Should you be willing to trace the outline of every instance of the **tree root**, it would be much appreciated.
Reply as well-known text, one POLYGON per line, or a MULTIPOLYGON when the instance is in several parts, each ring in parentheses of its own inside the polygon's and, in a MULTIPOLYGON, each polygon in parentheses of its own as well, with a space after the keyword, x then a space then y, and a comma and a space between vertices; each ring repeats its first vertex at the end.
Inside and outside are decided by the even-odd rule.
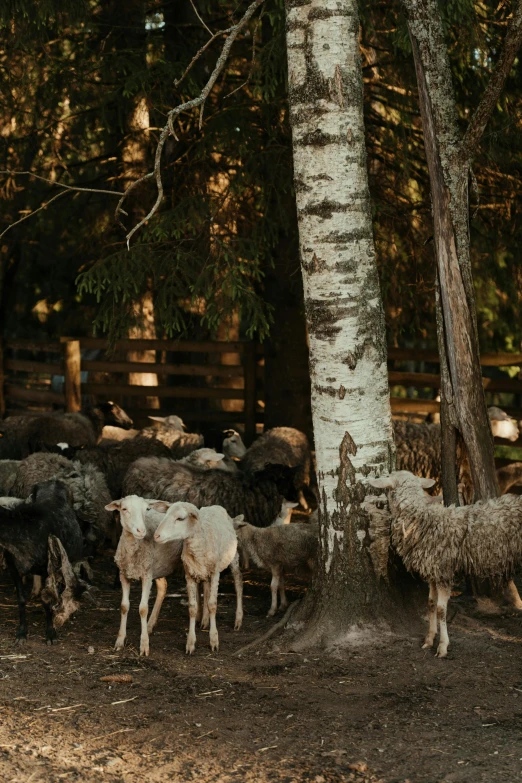
POLYGON ((296 607, 301 603, 301 599, 292 602, 288 607, 283 617, 266 633, 240 649, 233 654, 232 657, 238 656, 250 649, 261 644, 270 638, 287 623, 296 607))

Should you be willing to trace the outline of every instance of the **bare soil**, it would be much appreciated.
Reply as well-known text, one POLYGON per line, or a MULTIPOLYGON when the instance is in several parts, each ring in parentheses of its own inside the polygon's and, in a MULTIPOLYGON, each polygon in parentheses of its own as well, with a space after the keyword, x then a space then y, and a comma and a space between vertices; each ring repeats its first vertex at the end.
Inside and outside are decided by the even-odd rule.
MULTIPOLYGON (((269 629, 274 621, 264 617, 269 604, 268 576, 249 571, 245 576, 246 614, 242 631, 233 633, 234 599, 231 583, 224 579, 218 609, 220 654, 210 654, 207 633, 198 630, 198 647, 193 658, 184 655, 187 614, 182 580, 172 579, 158 626, 152 637, 150 659, 139 658, 138 586, 131 593, 128 646, 122 654, 112 650, 119 622, 119 592, 111 588, 114 572, 109 555, 95 563, 95 577, 100 590, 100 606, 81 609, 61 631, 57 646, 45 646, 43 612, 37 604, 29 606, 30 639, 22 650, 13 645, 17 616, 14 593, 6 572, 0 573, 0 782, 5 783, 53 783, 57 781, 111 782, 174 781, 228 781, 337 783, 341 781, 410 783, 522 781, 522 618, 512 613, 490 616, 477 614, 472 601, 461 596, 450 603, 450 658, 438 661, 431 651, 420 650, 422 622, 410 637, 389 635, 375 646, 346 647, 329 653, 296 654, 284 647, 284 636, 235 658, 232 654, 269 629), (132 683, 111 685, 99 679, 112 673, 132 675, 132 683)), ((292 583, 291 597, 299 596, 301 585, 292 583)))

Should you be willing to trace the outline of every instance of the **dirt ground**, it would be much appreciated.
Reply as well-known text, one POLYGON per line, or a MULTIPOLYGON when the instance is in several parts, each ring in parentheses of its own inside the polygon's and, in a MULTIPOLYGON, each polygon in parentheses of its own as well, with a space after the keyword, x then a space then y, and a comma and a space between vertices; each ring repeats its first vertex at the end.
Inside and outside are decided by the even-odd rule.
MULTIPOLYGON (((172 578, 160 620, 151 640, 151 658, 139 659, 138 586, 132 591, 127 649, 118 655, 112 650, 119 622, 119 592, 112 589, 113 572, 109 555, 95 564, 96 583, 100 586, 100 606, 81 609, 61 631, 58 646, 45 646, 43 612, 37 604, 29 606, 30 639, 22 651, 13 645, 17 614, 13 589, 5 572, 0 573, 0 780, 4 783, 49 783, 80 780, 85 782, 224 781, 335 783, 339 781, 406 783, 522 781, 522 617, 513 615, 480 616, 463 596, 450 602, 450 657, 444 661, 419 648, 423 624, 412 637, 387 636, 378 647, 350 647, 331 653, 296 654, 282 648, 282 638, 234 658, 233 653, 269 629, 273 621, 264 617, 269 604, 268 577, 251 572, 245 574, 245 619, 242 631, 233 633, 234 599, 230 582, 224 580, 218 606, 219 654, 210 654, 207 633, 198 630, 198 647, 192 659, 184 655, 187 612, 182 582, 172 578), (99 678, 118 672, 132 675, 131 684, 108 684, 99 678)), ((294 584, 290 597, 298 597, 300 585, 294 584)))

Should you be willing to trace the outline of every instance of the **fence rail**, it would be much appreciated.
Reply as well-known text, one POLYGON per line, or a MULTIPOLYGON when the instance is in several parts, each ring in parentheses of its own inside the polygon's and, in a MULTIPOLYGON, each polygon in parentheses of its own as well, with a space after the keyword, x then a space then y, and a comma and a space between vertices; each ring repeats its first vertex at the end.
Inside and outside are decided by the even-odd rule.
MULTIPOLYGON (((68 411, 80 410, 82 394, 91 394, 98 398, 124 400, 133 417, 144 419, 149 414, 158 413, 157 408, 145 407, 147 398, 158 398, 162 414, 178 412, 188 421, 224 423, 234 421, 244 424, 246 437, 251 439, 255 433, 256 421, 263 421, 262 407, 264 370, 262 347, 251 342, 191 341, 148 339, 127 339, 118 341, 115 346, 115 358, 82 358, 82 351, 107 351, 107 341, 101 338, 64 338, 59 341, 26 339, 12 339, 0 344, 0 415, 24 404, 43 407, 61 406, 68 411), (158 376, 158 386, 130 384, 126 375, 152 372, 158 376), (125 358, 125 354, 137 351, 155 351, 155 360, 143 362, 125 358), (240 410, 218 410, 215 405, 220 401, 238 401, 243 403, 240 410), (50 387, 53 376, 63 377, 63 391, 50 387), (96 378, 96 373, 106 373, 117 379, 106 382, 96 378), (198 405, 179 408, 179 401, 198 400, 198 405), (226 353, 233 364, 220 364, 226 353), (89 373, 87 380, 81 381, 84 373, 89 373), (166 353, 175 354, 166 361, 166 353)), ((441 407, 434 397, 440 386, 440 376, 435 372, 425 372, 425 364, 436 365, 440 362, 437 352, 421 349, 392 348, 388 350, 390 387, 393 393, 397 388, 404 396, 391 396, 391 404, 393 413, 424 414, 438 411, 441 407), (393 365, 406 361, 419 365, 419 371, 403 370, 393 365), (412 389, 421 391, 421 396, 412 396, 412 389)), ((482 377, 487 393, 509 395, 514 404, 501 405, 510 414, 522 420, 522 353, 512 354, 483 354, 480 361, 484 368, 519 367, 518 378, 510 378, 494 369, 488 371, 500 377, 482 377)))

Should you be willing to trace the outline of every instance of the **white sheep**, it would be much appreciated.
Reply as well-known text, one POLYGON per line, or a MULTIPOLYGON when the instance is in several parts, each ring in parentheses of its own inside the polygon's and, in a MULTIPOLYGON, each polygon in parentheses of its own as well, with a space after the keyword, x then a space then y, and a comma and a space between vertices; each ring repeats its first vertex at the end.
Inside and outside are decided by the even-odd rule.
POLYGON ((231 468, 228 461, 226 461, 225 454, 218 453, 213 448, 203 448, 197 449, 181 459, 176 461, 182 464, 186 464, 196 468, 208 470, 213 469, 222 470, 234 473, 237 469, 233 462, 231 468))
POLYGON ((120 627, 115 646, 116 650, 122 649, 125 643, 127 619, 130 605, 130 580, 142 580, 142 591, 139 609, 141 621, 140 655, 149 656, 149 635, 155 626, 166 593, 167 585, 166 577, 172 573, 179 562, 181 553, 181 542, 175 541, 166 546, 160 546, 153 540, 154 533, 162 520, 163 516, 151 510, 149 501, 134 495, 112 502, 105 507, 107 511, 119 511, 122 532, 114 559, 119 569, 122 588, 121 617, 120 627), (147 623, 150 591, 154 579, 156 583, 157 593, 153 609, 147 623))
POLYGON ((203 582, 204 592, 204 603, 201 627, 206 628, 210 622, 209 640, 212 652, 218 650, 219 642, 216 620, 218 589, 220 572, 230 566, 233 576, 236 594, 236 612, 234 630, 240 630, 243 616, 242 594, 243 586, 237 551, 237 539, 233 521, 223 507, 219 506, 204 507, 198 510, 196 506, 185 502, 168 503, 163 501, 150 501, 150 507, 166 514, 154 535, 155 542, 162 544, 181 539, 183 543, 181 558, 183 562, 187 586, 189 609, 189 629, 186 646, 187 655, 195 651, 196 638, 195 627, 197 613, 198 583, 203 582))
MULTIPOLYGON (((507 495, 487 501, 459 507, 444 507, 425 494, 424 489, 433 486, 435 480, 420 478, 407 471, 396 471, 387 477, 368 480, 371 486, 391 490, 388 494, 392 544, 410 572, 416 573, 429 583, 429 630, 424 642, 423 648, 432 647, 437 633, 437 620, 441 626, 437 657, 446 657, 449 644, 446 619, 448 602, 456 575, 460 574, 478 578, 498 580, 511 577, 514 566, 522 559, 522 496, 507 495)), ((365 507, 371 515, 371 503, 365 503, 365 507)))
POLYGON ((276 527, 285 524, 290 524, 292 515, 291 511, 299 505, 297 502, 291 502, 284 499, 282 502, 281 509, 278 515, 275 519, 271 526, 272 527, 276 527))
POLYGON ((241 459, 246 454, 247 450, 242 440, 241 435, 236 431, 231 429, 224 432, 227 437, 224 439, 222 447, 226 456, 230 458, 241 459))
POLYGON ((271 587, 272 597, 271 606, 267 616, 271 617, 276 613, 278 590, 280 595, 280 609, 285 609, 288 604, 286 596, 284 577, 286 572, 302 569, 306 569, 310 571, 314 569, 318 544, 318 529, 314 525, 300 523, 288 525, 281 525, 264 528, 257 528, 237 518, 234 523, 237 533, 240 547, 244 557, 251 558, 258 567, 270 571, 272 575, 271 587))
POLYGON ((510 417, 506 412, 496 406, 488 407, 488 414, 490 421, 493 436, 496 437, 512 441, 516 441, 519 436, 519 429, 516 421, 510 417))

